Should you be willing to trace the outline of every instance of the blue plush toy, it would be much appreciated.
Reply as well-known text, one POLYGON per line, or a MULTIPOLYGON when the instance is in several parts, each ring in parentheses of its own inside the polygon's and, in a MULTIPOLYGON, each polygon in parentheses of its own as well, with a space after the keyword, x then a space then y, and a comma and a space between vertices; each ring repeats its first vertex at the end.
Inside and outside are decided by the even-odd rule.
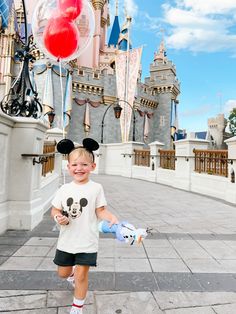
POLYGON ((114 224, 110 227, 110 222, 104 220, 99 223, 99 231, 103 233, 110 233, 115 234, 116 237, 119 241, 128 243, 129 241, 131 245, 135 242, 140 243, 143 239, 147 237, 148 233, 150 233, 150 231, 147 227, 147 229, 140 229, 142 228, 136 229, 132 224, 128 224, 130 223, 124 221, 118 224, 114 224))

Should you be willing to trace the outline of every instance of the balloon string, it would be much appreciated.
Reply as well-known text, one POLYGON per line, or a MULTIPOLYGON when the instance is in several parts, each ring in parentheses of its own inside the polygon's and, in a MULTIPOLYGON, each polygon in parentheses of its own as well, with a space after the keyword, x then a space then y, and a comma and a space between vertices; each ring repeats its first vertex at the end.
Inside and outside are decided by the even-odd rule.
MULTIPOLYGON (((65 131, 64 114, 64 95, 63 90, 62 73, 62 64, 61 59, 57 60, 59 61, 60 80, 61 96, 61 121, 62 131, 63 139, 65 139, 65 131)), ((65 184, 65 168, 63 163, 62 169, 63 179, 63 184, 65 184)))

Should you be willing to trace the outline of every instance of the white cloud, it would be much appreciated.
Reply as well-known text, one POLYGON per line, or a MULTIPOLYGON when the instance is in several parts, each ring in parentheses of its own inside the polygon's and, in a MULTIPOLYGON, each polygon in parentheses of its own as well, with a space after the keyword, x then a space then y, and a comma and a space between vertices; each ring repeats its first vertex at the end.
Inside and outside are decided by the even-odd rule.
MULTIPOLYGON (((125 20, 124 13, 124 7, 126 7, 127 14, 133 18, 132 25, 137 28, 148 30, 160 36, 160 29, 164 28, 167 47, 175 49, 186 49, 194 53, 203 52, 216 52, 228 50, 234 56, 236 56, 236 33, 232 30, 236 28, 236 0, 172 0, 170 5, 167 0, 162 6, 163 12, 163 17, 150 16, 146 11, 139 14, 138 9, 137 0, 119 0, 119 13, 121 26, 125 20)), ((113 16, 115 5, 115 0, 110 0, 111 10, 111 16, 113 16)))
POLYGON ((175 7, 168 4, 163 5, 165 23, 170 26, 169 35, 166 40, 168 46, 175 49, 187 49, 194 52, 214 52, 224 50, 228 50, 235 54, 236 50, 236 35, 231 32, 231 27, 236 26, 236 0, 224 0, 226 1, 218 0, 177 0, 175 7))
POLYGON ((223 110, 226 117, 228 117, 230 112, 233 108, 236 108, 236 99, 231 99, 225 102, 223 110))
POLYGON ((142 14, 143 15, 139 16, 139 21, 137 21, 136 25, 140 28, 150 31, 150 30, 156 32, 154 33, 160 32, 160 29, 162 29, 162 22, 160 18, 158 17, 154 17, 150 16, 147 12, 142 12, 142 14))
POLYGON ((138 7, 134 0, 124 0, 124 5, 127 11, 127 14, 132 17, 135 17, 136 16, 138 11, 138 7))
POLYGON ((232 13, 233 10, 236 11, 236 4, 235 0, 179 0, 177 2, 179 6, 185 7, 194 11, 199 12, 202 14, 221 14, 232 13))

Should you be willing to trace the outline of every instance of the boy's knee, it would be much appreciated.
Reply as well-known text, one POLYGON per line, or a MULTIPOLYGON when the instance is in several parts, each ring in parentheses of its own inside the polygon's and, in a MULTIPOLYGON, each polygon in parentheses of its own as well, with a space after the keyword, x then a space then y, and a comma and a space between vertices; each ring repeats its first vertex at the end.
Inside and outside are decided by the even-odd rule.
POLYGON ((88 269, 86 268, 82 268, 78 267, 75 272, 75 279, 77 279, 77 280, 82 282, 83 281, 87 280, 88 276, 88 269))
POLYGON ((67 278, 71 275, 72 269, 72 267, 70 268, 59 267, 57 273, 60 278, 67 278))
POLYGON ((62 273, 58 271, 58 276, 63 279, 68 278, 69 275, 68 275, 64 273, 62 273))

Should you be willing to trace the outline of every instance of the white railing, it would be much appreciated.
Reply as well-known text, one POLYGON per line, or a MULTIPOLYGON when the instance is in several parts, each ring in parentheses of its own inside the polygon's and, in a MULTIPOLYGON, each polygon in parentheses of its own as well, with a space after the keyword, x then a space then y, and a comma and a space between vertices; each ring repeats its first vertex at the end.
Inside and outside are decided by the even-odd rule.
POLYGON ((197 149, 202 151, 207 150, 209 141, 204 140, 192 139, 182 140, 175 142, 175 169, 165 169, 161 167, 160 158, 162 158, 161 153, 164 144, 157 142, 149 144, 150 148, 150 163, 145 162, 142 166, 137 160, 137 151, 138 153, 138 158, 144 156, 146 161, 147 155, 146 150, 143 148, 145 144, 132 142, 120 144, 107 144, 101 145, 97 159, 97 168, 96 172, 99 173, 114 175, 120 175, 128 177, 150 181, 171 186, 177 188, 199 193, 224 200, 236 204, 236 187, 234 175, 236 168, 236 136, 226 141, 228 148, 228 158, 224 159, 228 166, 227 168, 228 174, 223 176, 212 175, 212 173, 197 173, 195 167, 195 153, 197 149), (145 154, 141 154, 142 150, 145 154))

